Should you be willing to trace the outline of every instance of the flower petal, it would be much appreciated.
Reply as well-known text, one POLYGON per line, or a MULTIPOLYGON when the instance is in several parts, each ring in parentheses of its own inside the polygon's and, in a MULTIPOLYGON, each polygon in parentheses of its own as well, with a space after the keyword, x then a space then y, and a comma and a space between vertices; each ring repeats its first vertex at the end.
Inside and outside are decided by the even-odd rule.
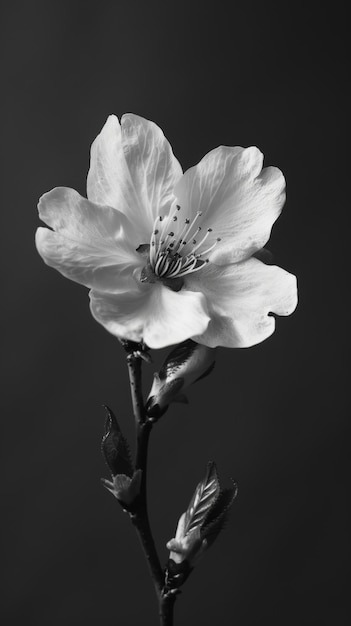
POLYGON ((203 294, 187 291, 174 292, 160 283, 147 285, 142 292, 117 296, 95 291, 90 291, 92 314, 107 330, 116 336, 138 342, 144 341, 151 348, 156 349, 179 343, 196 334, 202 334, 205 330, 210 319, 205 309, 205 298, 203 294))
POLYGON ((37 229, 35 238, 37 250, 47 265, 53 267, 66 277, 87 287, 93 288, 112 293, 118 293, 137 289, 138 285, 134 279, 130 263, 118 263, 113 255, 105 255, 99 250, 82 242, 78 243, 46 228, 41 227, 37 229))
POLYGON ((80 196, 76 191, 66 188, 57 188, 43 195, 38 205, 40 218, 56 231, 38 227, 36 235, 36 243, 38 251, 46 263, 59 271, 65 276, 84 285, 112 292, 117 292, 139 287, 133 277, 133 271, 142 264, 142 260, 133 247, 133 230, 127 218, 117 210, 99 205, 95 205, 80 196))
POLYGON ((113 206, 135 220, 142 243, 149 241, 153 224, 158 214, 168 212, 174 199, 173 188, 182 175, 182 169, 162 131, 156 124, 136 115, 128 114, 123 116, 120 125, 116 116, 111 115, 100 133, 93 143, 91 149, 91 162, 87 182, 88 198, 95 202, 113 206))
POLYGON ((272 226, 279 215, 285 200, 285 180, 279 169, 271 167, 262 170, 263 154, 255 147, 246 148, 221 146, 208 153, 198 164, 187 171, 176 186, 175 193, 182 208, 193 215, 198 211, 202 212, 202 229, 212 228, 212 233, 205 243, 210 245, 220 238, 209 257, 211 261, 221 265, 234 262, 238 262, 251 256, 254 252, 263 247, 269 238, 272 226))
POLYGON ((275 328, 275 318, 269 313, 274 313, 278 315, 288 315, 293 312, 297 304, 297 292, 295 276, 276 266, 269 266, 254 258, 239 263, 226 266, 216 266, 210 263, 199 272, 187 276, 186 289, 193 289, 205 294, 211 321, 204 333, 192 338, 210 347, 222 346, 231 347, 249 347, 261 342, 272 334, 275 328))

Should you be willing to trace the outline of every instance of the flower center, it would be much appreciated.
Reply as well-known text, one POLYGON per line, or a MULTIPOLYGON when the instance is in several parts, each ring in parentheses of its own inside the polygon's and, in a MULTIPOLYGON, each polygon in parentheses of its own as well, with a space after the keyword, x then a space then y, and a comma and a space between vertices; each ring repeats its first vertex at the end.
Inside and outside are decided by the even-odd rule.
POLYGON ((205 234, 200 233, 202 229, 199 224, 199 220, 202 214, 199 210, 191 222, 189 218, 182 219, 180 205, 176 205, 174 210, 170 212, 168 216, 164 217, 160 215, 156 218, 151 236, 149 256, 151 270, 156 277, 163 279, 181 278, 188 274, 198 271, 209 261, 206 255, 215 247, 220 238, 208 247, 203 246, 212 232, 212 228, 207 228, 205 234), (172 226, 177 232, 172 231, 172 226))

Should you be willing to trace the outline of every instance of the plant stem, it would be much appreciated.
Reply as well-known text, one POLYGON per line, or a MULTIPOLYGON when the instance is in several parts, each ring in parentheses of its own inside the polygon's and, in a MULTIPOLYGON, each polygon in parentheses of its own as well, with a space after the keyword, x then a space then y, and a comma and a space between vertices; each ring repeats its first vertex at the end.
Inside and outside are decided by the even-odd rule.
POLYGON ((148 443, 152 425, 151 421, 147 421, 141 424, 139 423, 137 427, 137 445, 136 462, 135 466, 136 470, 140 469, 142 472, 141 484, 139 497, 136 505, 135 512, 132 517, 132 521, 136 528, 143 548, 144 553, 149 565, 157 596, 159 600, 164 581, 164 576, 156 549, 149 522, 147 506, 147 463, 148 443))
POLYGON ((176 598, 176 594, 168 595, 161 595, 159 602, 159 606, 160 626, 173 626, 173 611, 176 598))
POLYGON ((139 354, 135 351, 128 354, 127 360, 130 382, 133 410, 135 419, 137 440, 135 469, 142 472, 140 492, 130 517, 136 529, 146 559, 148 563, 159 605, 160 626, 173 626, 173 608, 175 600, 175 595, 163 595, 164 575, 156 549, 150 526, 147 505, 147 467, 148 445, 153 423, 145 414, 142 390, 142 360, 139 354))
POLYGON ((141 357, 135 352, 130 352, 127 356, 127 361, 129 376, 133 411, 137 428, 145 420, 145 413, 143 404, 142 385, 142 378, 141 357))

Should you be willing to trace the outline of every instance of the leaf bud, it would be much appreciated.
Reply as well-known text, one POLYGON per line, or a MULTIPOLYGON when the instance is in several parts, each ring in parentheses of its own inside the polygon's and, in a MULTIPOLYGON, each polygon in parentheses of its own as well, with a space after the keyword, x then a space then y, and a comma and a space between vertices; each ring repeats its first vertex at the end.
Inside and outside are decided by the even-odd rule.
POLYGON ((175 402, 180 402, 187 403, 188 401, 184 394, 184 390, 193 383, 210 374, 215 364, 215 349, 213 349, 188 339, 174 348, 167 357, 162 366, 159 372, 154 374, 153 384, 146 403, 146 412, 149 417, 157 419, 165 413, 170 403, 175 402))
POLYGON ((104 486, 109 492, 113 494, 126 509, 129 509, 139 494, 142 474, 141 470, 139 469, 134 472, 132 478, 124 474, 118 474, 112 477, 111 481, 103 478, 101 479, 104 486))
POLYGON ((140 469, 134 471, 134 469, 127 440, 123 436, 117 421, 116 417, 109 407, 105 406, 107 415, 105 427, 105 432, 102 442, 102 451, 103 455, 112 475, 111 480, 101 479, 105 488, 117 498, 125 509, 130 510, 132 504, 140 492, 140 488, 142 473, 140 469))
POLYGON ((187 509, 181 516, 179 520, 175 537, 167 542, 167 547, 170 552, 166 573, 166 585, 169 589, 176 588, 182 584, 189 574, 193 563, 216 539, 225 522, 232 504, 237 494, 237 486, 234 482, 230 488, 220 489, 215 463, 211 461, 208 465, 206 476, 197 486, 187 509))
POLYGON ((121 431, 116 417, 112 411, 108 406, 104 405, 105 410, 107 415, 105 425, 105 433, 102 440, 102 452, 106 462, 113 476, 120 474, 124 474, 130 477, 132 476, 134 470, 128 443, 121 431))

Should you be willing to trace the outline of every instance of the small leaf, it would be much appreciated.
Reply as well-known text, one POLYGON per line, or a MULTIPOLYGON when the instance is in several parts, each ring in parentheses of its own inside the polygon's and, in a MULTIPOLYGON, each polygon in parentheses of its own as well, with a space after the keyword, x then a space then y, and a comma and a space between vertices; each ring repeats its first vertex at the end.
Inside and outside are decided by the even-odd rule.
POLYGON ((112 482, 103 478, 101 480, 104 487, 117 498, 121 505, 130 511, 135 500, 140 492, 140 488, 142 473, 140 469, 139 469, 134 472, 132 478, 124 474, 118 474, 114 476, 112 482))
POLYGON ((145 406, 146 414, 151 417, 158 419, 166 412, 171 402, 176 400, 179 395, 179 391, 182 389, 184 382, 182 378, 176 378, 167 382, 162 382, 158 374, 154 373, 154 382, 153 387, 148 398, 145 406), (151 394, 154 389, 154 393, 152 396, 151 394))
POLYGON ((131 477, 133 474, 133 465, 127 440, 123 436, 115 416, 111 409, 105 405, 104 406, 107 414, 105 426, 105 433, 102 440, 102 452, 106 462, 113 476, 120 474, 124 474, 131 477))
POLYGON ((217 499, 220 489, 215 463, 210 461, 205 478, 198 484, 185 515, 184 534, 186 534, 202 526, 211 508, 217 499))
POLYGON ((163 364, 159 373, 160 379, 166 379, 174 376, 178 369, 182 367, 192 356, 197 347, 196 343, 190 339, 189 339, 179 344, 172 350, 163 364))
POLYGON ((216 500, 210 510, 203 524, 201 531, 201 537, 207 541, 208 548, 215 541, 226 522, 228 518, 230 510, 238 491, 237 484, 234 482, 232 487, 221 490, 216 500))

